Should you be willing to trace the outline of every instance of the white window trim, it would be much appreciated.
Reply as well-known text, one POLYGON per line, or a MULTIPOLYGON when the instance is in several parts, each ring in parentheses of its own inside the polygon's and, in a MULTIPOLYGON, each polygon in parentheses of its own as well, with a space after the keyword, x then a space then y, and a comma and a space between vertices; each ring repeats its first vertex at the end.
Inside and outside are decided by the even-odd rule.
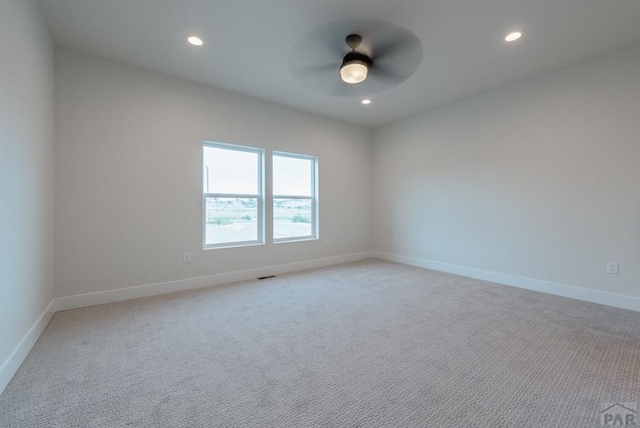
MULTIPOLYGON (((227 248, 260 245, 265 245, 265 235, 264 230, 265 218, 264 189, 264 163, 265 153, 264 149, 254 147, 207 141, 203 141, 203 150, 207 147, 238 151, 258 154, 258 186, 259 194, 241 194, 219 193, 207 193, 203 187, 203 197, 202 201, 203 205, 202 209, 203 249, 210 249, 227 248), (206 200, 213 197, 224 198, 235 198, 239 199, 246 198, 253 198, 257 199, 257 211, 258 215, 257 222, 257 239, 248 241, 237 241, 213 244, 206 244, 206 223, 207 219, 206 210, 206 200)), ((204 159, 203 161, 203 174, 204 172, 204 159)))
MULTIPOLYGON (((311 200, 311 235, 282 238, 271 237, 274 244, 283 243, 314 240, 319 240, 318 201, 318 158, 315 156, 277 151, 272 151, 271 155, 271 159, 276 156, 286 157, 307 160, 311 161, 311 186, 312 196, 280 195, 273 194, 271 197, 273 208, 276 199, 304 199, 311 200)), ((271 175, 273 178, 274 169, 271 161, 271 175)), ((271 227, 273 236, 273 214, 271 227)))

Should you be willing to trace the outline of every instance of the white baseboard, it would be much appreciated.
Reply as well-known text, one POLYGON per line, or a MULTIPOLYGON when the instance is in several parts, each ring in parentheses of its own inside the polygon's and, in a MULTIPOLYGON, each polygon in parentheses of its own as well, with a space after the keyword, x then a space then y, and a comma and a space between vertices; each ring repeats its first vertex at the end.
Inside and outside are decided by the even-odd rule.
POLYGON ((372 252, 364 252, 351 254, 271 266, 248 270, 225 273, 207 276, 131 287, 56 298, 55 311, 67 310, 90 306, 164 294, 254 279, 258 277, 280 274, 350 262, 371 258, 372 252))
POLYGON ((132 287, 57 298, 52 301, 9 356, 0 367, 0 394, 2 393, 17 371, 53 316, 54 312, 102 304, 187 290, 253 279, 259 277, 286 273, 367 259, 372 257, 371 251, 278 265, 201 277, 132 287))
POLYGON ((424 259, 388 253, 373 251, 372 256, 376 258, 399 263, 468 277, 531 290, 575 299, 640 312, 640 298, 597 290, 529 278, 502 273, 437 262, 424 259))
POLYGON ((25 335, 13 351, 0 367, 0 394, 2 393, 17 371, 55 313, 55 298, 51 302, 25 335))

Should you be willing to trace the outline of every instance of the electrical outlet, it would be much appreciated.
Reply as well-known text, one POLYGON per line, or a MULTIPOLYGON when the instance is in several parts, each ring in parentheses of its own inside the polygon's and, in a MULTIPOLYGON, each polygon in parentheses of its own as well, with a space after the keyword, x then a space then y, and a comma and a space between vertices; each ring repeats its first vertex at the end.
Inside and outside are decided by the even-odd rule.
POLYGON ((325 239, 325 244, 324 242, 325 247, 327 247, 331 245, 331 243, 330 239, 326 238, 328 239, 325 239))
POLYGON ((187 264, 190 263, 191 263, 191 254, 187 252, 186 251, 183 255, 183 263, 187 264))
POLYGON ((608 261, 606 265, 606 272, 609 274, 618 275, 619 273, 619 263, 616 261, 608 261))

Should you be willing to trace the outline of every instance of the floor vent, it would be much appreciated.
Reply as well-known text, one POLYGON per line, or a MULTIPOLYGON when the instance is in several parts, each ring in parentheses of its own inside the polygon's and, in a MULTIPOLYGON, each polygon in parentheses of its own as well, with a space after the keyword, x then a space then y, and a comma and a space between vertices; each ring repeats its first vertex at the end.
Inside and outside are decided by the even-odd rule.
POLYGON ((276 276, 274 275, 269 275, 271 276, 267 276, 256 278, 259 280, 269 279, 272 278, 276 278, 276 276))

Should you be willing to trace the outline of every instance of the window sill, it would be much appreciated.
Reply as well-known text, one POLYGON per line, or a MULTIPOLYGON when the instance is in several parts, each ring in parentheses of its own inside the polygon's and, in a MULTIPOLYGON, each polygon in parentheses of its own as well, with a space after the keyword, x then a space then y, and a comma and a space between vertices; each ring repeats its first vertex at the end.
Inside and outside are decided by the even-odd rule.
POLYGON ((320 239, 316 237, 301 237, 299 238, 288 238, 276 240, 273 241, 273 244, 281 244, 298 242, 317 241, 320 239))
POLYGON ((222 244, 210 246, 207 246, 203 247, 203 250, 213 250, 224 249, 237 248, 250 247, 263 246, 266 244, 263 242, 253 242, 249 243, 238 243, 222 244))

